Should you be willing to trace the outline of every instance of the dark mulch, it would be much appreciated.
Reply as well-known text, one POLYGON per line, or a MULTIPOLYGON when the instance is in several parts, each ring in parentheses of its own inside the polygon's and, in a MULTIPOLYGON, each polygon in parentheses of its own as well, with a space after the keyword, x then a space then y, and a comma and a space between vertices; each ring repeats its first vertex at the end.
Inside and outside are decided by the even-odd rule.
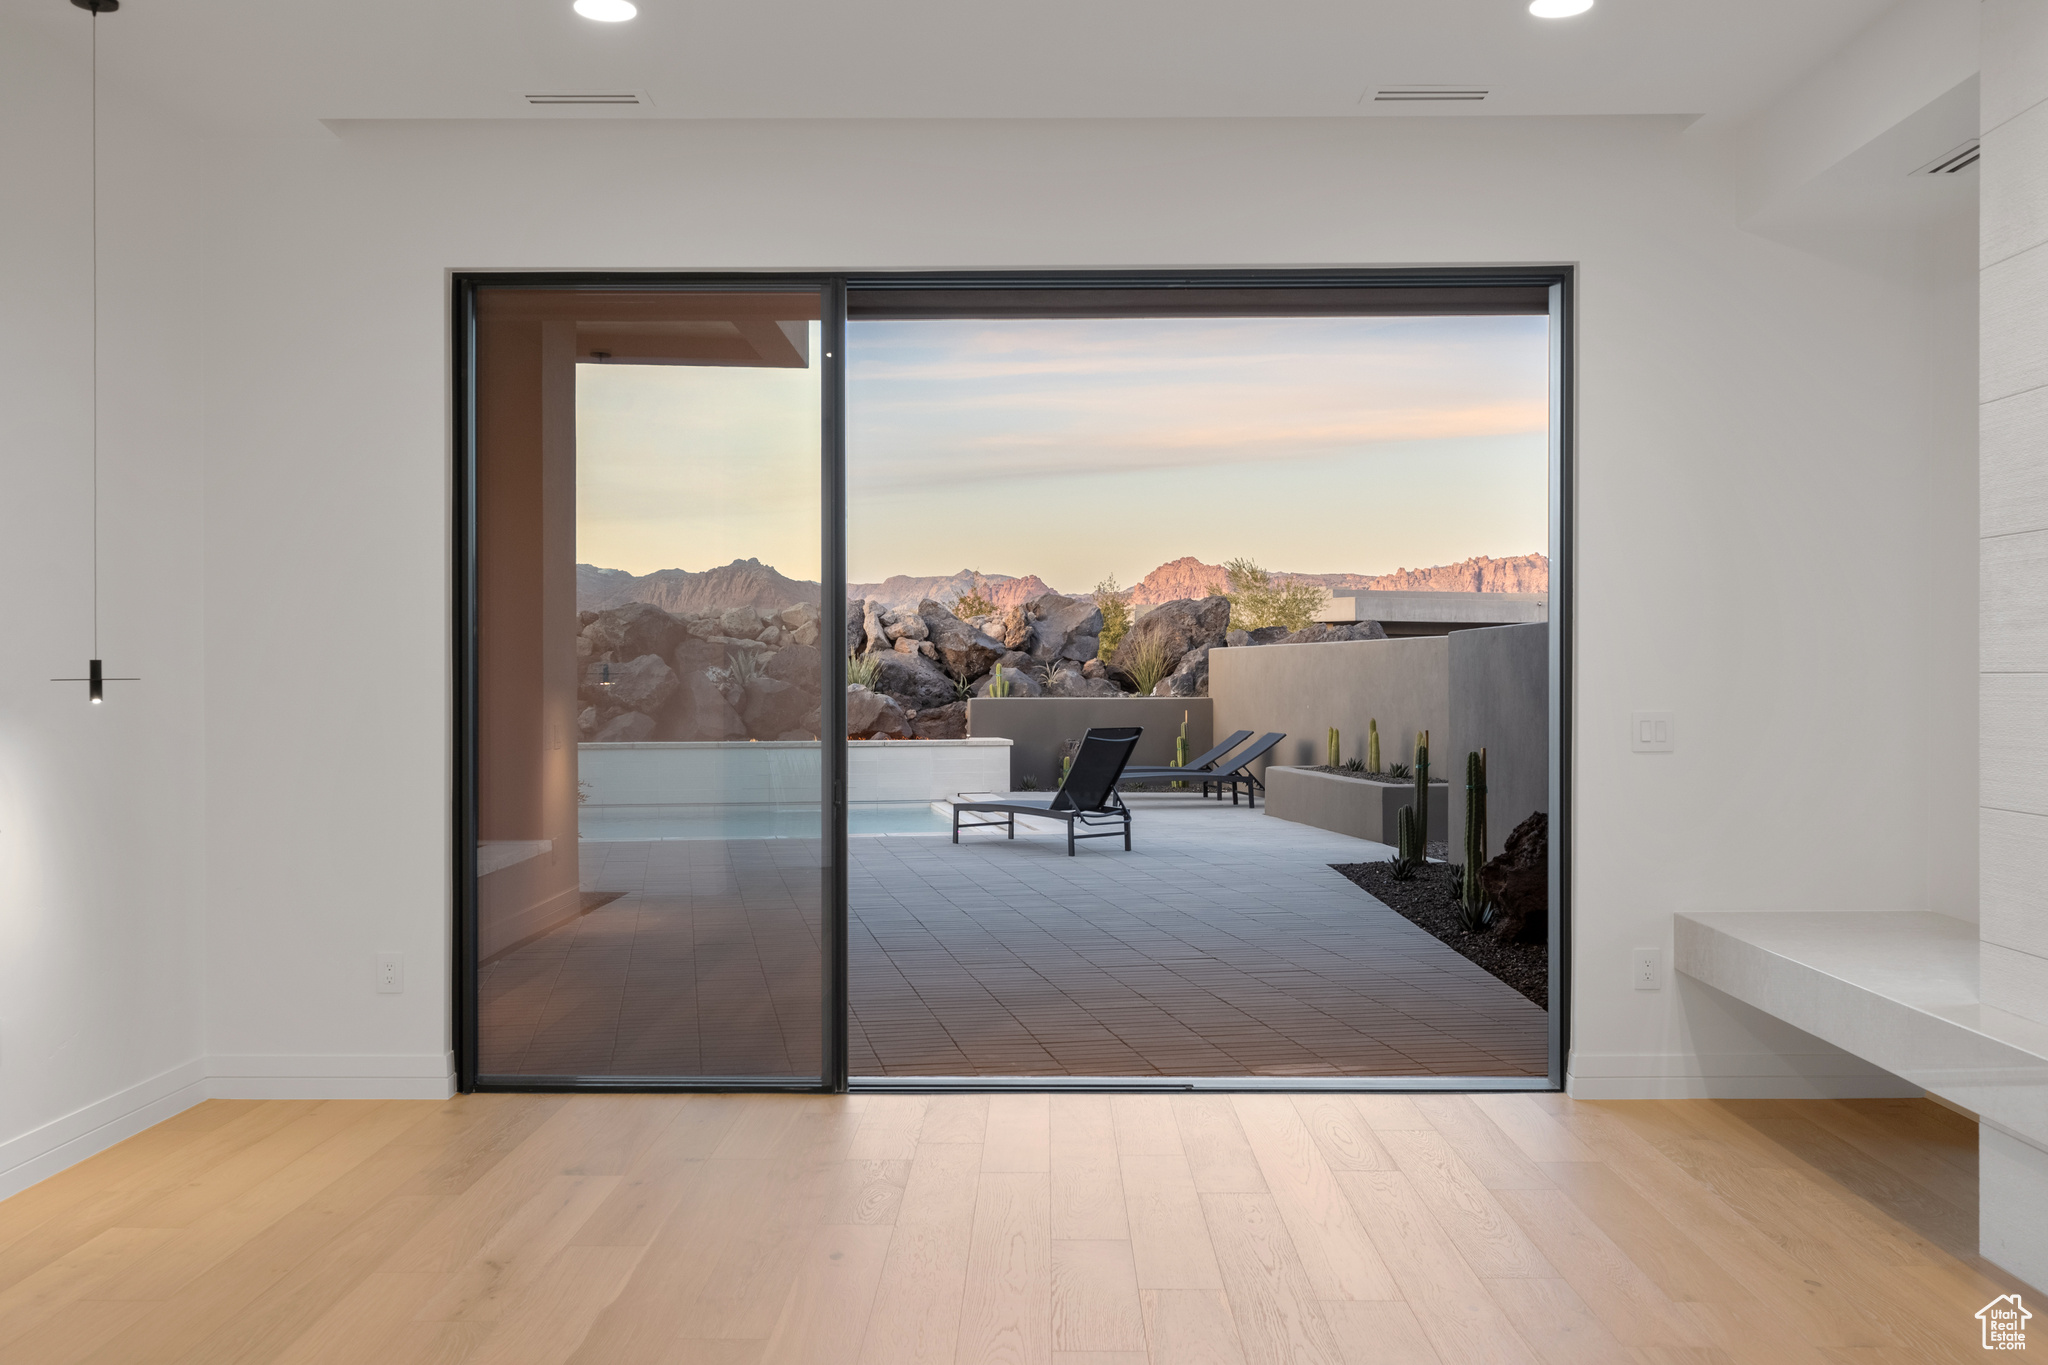
POLYGON ((1417 868, 1411 880, 1395 880, 1390 862, 1331 865, 1335 870, 1403 916, 1543 1008, 1547 1009, 1548 959, 1547 944, 1504 943, 1484 933, 1468 933, 1459 926, 1458 885, 1449 863, 1431 863, 1417 868))
MULTIPOLYGON (((1312 771, 1385 785, 1413 787, 1414 781, 1413 776, 1397 778, 1385 772, 1375 773, 1357 771, 1325 764, 1309 765, 1312 771)), ((1431 787, 1447 785, 1447 779, 1432 776, 1430 783, 1431 787)))

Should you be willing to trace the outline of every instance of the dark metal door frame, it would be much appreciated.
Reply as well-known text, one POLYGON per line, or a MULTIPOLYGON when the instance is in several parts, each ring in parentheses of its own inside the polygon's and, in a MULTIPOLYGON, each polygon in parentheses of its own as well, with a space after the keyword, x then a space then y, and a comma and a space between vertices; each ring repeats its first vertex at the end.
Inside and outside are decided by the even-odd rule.
POLYGON ((936 1088, 916 1081, 853 1080, 848 1071, 849 1022, 846 750, 844 737, 846 600, 845 331, 849 291, 1240 288, 1544 288, 1550 316, 1550 892, 1549 1073, 1546 1086, 1508 1078, 1162 1078, 975 1078, 971 1088, 994 1090, 1262 1089, 1403 1090, 1562 1088, 1570 1038, 1571 784, 1575 517, 1575 268, 1568 264, 1516 268, 913 273, 451 272, 453 626, 453 1033, 459 1090, 618 1090, 846 1092, 849 1088, 901 1090, 936 1088), (818 290, 824 355, 821 403, 821 638, 836 645, 826 650, 820 733, 842 736, 837 744, 821 743, 821 797, 825 813, 822 865, 822 1073, 817 1083, 711 1079, 584 1078, 532 1082, 480 1077, 478 1064, 477 823, 476 342, 476 292, 482 287, 659 292, 818 290))

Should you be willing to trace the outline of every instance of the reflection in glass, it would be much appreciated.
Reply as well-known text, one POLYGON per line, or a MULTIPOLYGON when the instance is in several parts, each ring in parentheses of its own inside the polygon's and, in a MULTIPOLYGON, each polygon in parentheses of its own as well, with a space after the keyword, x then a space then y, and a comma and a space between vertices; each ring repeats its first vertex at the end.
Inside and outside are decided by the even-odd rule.
POLYGON ((819 298, 815 293, 623 293, 481 289, 477 338, 478 852, 479 1071, 484 1078, 630 1077, 726 1080, 815 1080, 821 1073, 821 699, 819 298))

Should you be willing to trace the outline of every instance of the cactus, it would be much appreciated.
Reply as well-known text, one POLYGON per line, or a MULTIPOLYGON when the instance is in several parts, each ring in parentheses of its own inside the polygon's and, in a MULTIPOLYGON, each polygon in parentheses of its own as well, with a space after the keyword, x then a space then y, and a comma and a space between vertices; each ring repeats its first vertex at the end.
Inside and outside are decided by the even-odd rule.
POLYGON ((1429 830, 1428 809, 1429 732, 1424 730, 1417 734, 1414 760, 1416 844, 1419 858, 1425 861, 1429 830))
MULTIPOLYGON (((1184 711, 1182 724, 1175 742, 1175 751, 1172 766, 1179 768, 1186 766, 1190 757, 1190 750, 1187 734, 1190 712, 1184 711)), ((1182 781, 1175 781, 1170 784, 1172 790, 1185 790, 1187 784, 1182 781)))
POLYGON ((988 697, 1000 699, 1009 697, 1011 689, 1011 683, 1003 676, 1002 665, 998 663, 994 666, 987 692, 988 697))
POLYGON ((1365 771, 1377 775, 1381 770, 1381 760, 1379 736, 1377 729, 1376 719, 1369 719, 1366 747, 1365 771))
POLYGON ((1340 730, 1334 727, 1327 729, 1327 755, 1326 766, 1334 769, 1340 767, 1340 730))
POLYGON ((1461 897, 1462 917, 1469 929, 1484 918, 1485 899, 1479 883, 1480 870, 1486 860, 1487 787, 1485 749, 1469 753, 1467 762, 1463 884, 1461 897))
POLYGON ((1395 878, 1404 881, 1412 878, 1417 863, 1422 860, 1416 837, 1415 812, 1413 806, 1402 806, 1397 813, 1397 832, 1396 857, 1391 868, 1395 878))

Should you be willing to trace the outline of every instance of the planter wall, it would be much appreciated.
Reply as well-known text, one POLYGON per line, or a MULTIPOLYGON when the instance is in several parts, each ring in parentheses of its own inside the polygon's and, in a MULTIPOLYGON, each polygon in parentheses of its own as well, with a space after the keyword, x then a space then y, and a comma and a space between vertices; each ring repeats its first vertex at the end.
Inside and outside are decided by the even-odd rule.
POLYGON ((1363 757, 1368 721, 1377 718, 1384 763, 1409 762, 1417 730, 1430 729, 1434 744, 1433 765, 1442 762, 1450 725, 1448 641, 1441 637, 1221 648, 1210 654, 1210 695, 1215 705, 1214 724, 1222 734, 1245 728, 1257 734, 1280 730, 1288 736, 1272 754, 1268 766, 1295 766, 1325 762, 1327 729, 1341 730, 1342 758, 1363 757))
MULTIPOLYGON (((1271 816, 1395 847, 1399 809, 1413 803, 1414 783, 1390 784, 1324 773, 1305 768, 1274 766, 1266 770, 1266 813, 1271 816)), ((1449 839, 1449 785, 1432 781, 1429 790, 1429 840, 1433 842, 1449 839)))
POLYGON ((1190 756, 1202 753, 1211 747, 1213 703, 1209 698, 1163 698, 1130 696, 1118 698, 974 698, 968 704, 968 731, 974 739, 999 738, 1010 740, 1010 790, 1019 790, 1025 777, 1035 780, 1040 790, 1053 791, 1058 785, 1058 754, 1063 741, 1077 740, 1091 727, 1140 726, 1144 732, 1131 761, 1134 765, 1167 765, 1174 760, 1175 744, 1185 714, 1190 756))
MULTIPOLYGON (((584 809, 709 805, 800 805, 817 803, 820 797, 819 745, 815 741, 579 744, 578 777, 586 786, 584 809)), ((851 802, 935 801, 963 791, 1001 790, 1008 781, 1010 744, 1002 739, 848 741, 848 795, 851 802)))
POLYGON ((1458 789, 1452 816, 1452 848, 1462 850, 1464 815, 1464 765, 1467 752, 1487 749, 1488 853, 1497 856, 1512 829, 1533 812, 1549 810, 1549 626, 1530 624, 1461 631, 1449 638, 1450 686, 1449 746, 1440 761, 1455 759, 1455 769, 1440 772, 1458 789))

